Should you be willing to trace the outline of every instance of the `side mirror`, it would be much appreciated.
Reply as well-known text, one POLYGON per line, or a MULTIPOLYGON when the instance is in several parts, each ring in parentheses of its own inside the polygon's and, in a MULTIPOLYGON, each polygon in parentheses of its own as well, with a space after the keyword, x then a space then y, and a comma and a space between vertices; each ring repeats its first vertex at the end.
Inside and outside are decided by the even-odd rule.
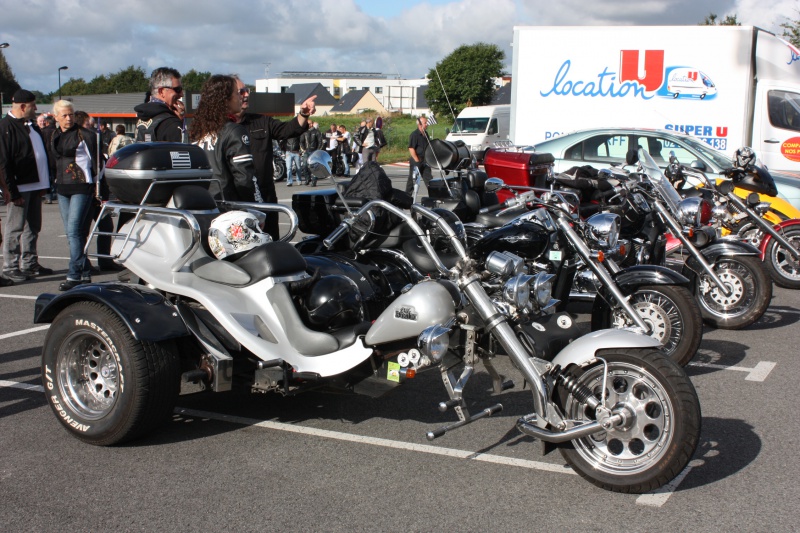
POLYGON ((638 153, 636 150, 632 149, 626 153, 626 163, 629 165, 633 165, 637 163, 638 161, 638 153))
POLYGON ((311 173, 318 179, 325 179, 332 176, 332 169, 331 171, 332 162, 330 154, 323 150, 316 150, 308 157, 308 166, 311 173))
POLYGON ((446 135, 451 133, 451 131, 449 127, 445 129, 445 133, 446 135))
POLYGON ((702 171, 706 171, 707 167, 706 166, 702 161, 698 160, 695 160, 691 162, 690 167, 696 170, 702 171))
POLYGON ((494 130, 495 129, 490 127, 487 132, 488 135, 495 135, 497 132, 494 130))
POLYGON ((492 178, 488 178, 484 184, 484 188, 485 192, 493 193, 503 188, 505 184, 503 180, 499 178, 494 177, 492 178))

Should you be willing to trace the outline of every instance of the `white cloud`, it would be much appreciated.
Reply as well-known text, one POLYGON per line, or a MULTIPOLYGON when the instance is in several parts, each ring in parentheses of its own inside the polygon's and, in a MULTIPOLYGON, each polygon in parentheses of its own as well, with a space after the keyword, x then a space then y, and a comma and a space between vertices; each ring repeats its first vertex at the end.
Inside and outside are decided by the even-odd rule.
POLYGON ((636 3, 625 0, 587 1, 581 0, 461 0, 444 3, 440 0, 417 0, 405 3, 391 18, 367 14, 352 0, 339 0, 312 4, 277 0, 251 0, 231 4, 214 0, 177 1, 173 0, 29 0, 23 8, 12 0, 0 0, 0 13, 4 13, 0 41, 12 44, 4 53, 19 83, 28 88, 49 92, 57 89, 57 68, 63 64, 71 67, 62 76, 62 82, 71 77, 80 77, 88 81, 101 74, 109 74, 134 65, 149 71, 164 64, 186 71, 236 72, 249 82, 264 76, 265 64, 269 62, 271 75, 290 70, 321 71, 370 71, 412 77, 424 76, 432 66, 460 45, 481 42, 494 43, 506 52, 509 66, 513 25, 651 25, 696 24, 712 11, 722 17, 736 12, 740 21, 780 33, 780 24, 789 18, 797 19, 800 0, 644 0, 636 3))

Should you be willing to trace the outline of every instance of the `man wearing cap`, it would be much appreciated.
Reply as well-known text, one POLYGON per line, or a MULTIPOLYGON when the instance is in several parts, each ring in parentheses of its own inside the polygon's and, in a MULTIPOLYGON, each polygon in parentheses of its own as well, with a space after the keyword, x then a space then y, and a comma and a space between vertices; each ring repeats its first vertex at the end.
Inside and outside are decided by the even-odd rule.
POLYGON ((7 209, 7 215, 3 237, 3 276, 14 281, 24 281, 33 276, 53 274, 53 270, 42 266, 38 263, 37 242, 42 220, 42 196, 50 186, 48 156, 39 128, 35 121, 36 113, 35 95, 29 91, 20 89, 13 94, 11 111, 0 120, 0 178, 7 209))
POLYGON ((167 67, 159 67, 152 72, 150 80, 150 96, 148 101, 135 107, 133 111, 137 112, 136 141, 153 142, 184 142, 183 133, 183 122, 175 112, 176 103, 183 94, 180 73, 175 69, 167 67))

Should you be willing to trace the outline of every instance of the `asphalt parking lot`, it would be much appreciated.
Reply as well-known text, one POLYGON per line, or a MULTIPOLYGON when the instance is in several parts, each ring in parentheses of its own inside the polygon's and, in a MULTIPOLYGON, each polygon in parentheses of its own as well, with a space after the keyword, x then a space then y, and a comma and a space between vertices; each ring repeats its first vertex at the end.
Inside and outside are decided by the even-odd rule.
MULTIPOLYGON (((466 390, 475 411, 500 401, 505 410, 429 443, 424 433, 455 419, 454 413, 440 414, 436 406, 446 395, 438 373, 428 372, 381 399, 311 393, 295 397, 232 394, 182 396, 171 423, 153 435, 123 446, 103 448, 82 444, 61 428, 42 394, 39 357, 47 326, 32 324, 35 296, 55 291, 65 276, 68 252, 57 205, 45 205, 39 248, 42 264, 56 269, 56 274, 0 290, 0 528, 4 531, 156 531, 281 531, 541 531, 561 528, 572 531, 797 531, 800 469, 792 447, 799 426, 795 416, 800 375, 800 292, 777 288, 767 314, 743 332, 706 329, 700 351, 687 369, 701 400, 703 423, 700 445, 690 465, 672 485, 650 495, 613 494, 597 488, 575 475, 557 452, 542 457, 538 443, 514 430, 516 418, 533 410, 530 393, 517 378, 517 387, 494 398, 488 374, 479 371, 466 390)), ((401 167, 386 167, 396 187, 402 188, 408 171, 401 167)), ((277 196, 286 204, 298 188, 279 183, 277 196)), ((519 375, 502 359, 500 369, 513 378, 519 375)), ((584 307, 574 307, 580 321, 588 320, 584 307)), ((111 272, 95 279, 114 279, 111 272)))

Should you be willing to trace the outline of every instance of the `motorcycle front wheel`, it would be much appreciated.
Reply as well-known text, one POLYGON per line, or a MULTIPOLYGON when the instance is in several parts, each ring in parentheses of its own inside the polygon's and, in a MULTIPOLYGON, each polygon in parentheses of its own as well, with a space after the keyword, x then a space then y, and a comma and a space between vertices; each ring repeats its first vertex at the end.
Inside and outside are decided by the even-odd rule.
MULTIPOLYGON (((684 287, 667 285, 641 286, 630 297, 629 302, 650 329, 650 336, 662 343, 661 351, 679 366, 684 366, 689 363, 697 351, 702 340, 702 321, 700 311, 691 292, 684 287)), ((592 330, 628 327, 634 324, 623 308, 617 307, 612 309, 608 309, 592 322, 592 330)))
POLYGON ((722 329, 741 329, 755 323, 766 311, 772 296, 772 282, 759 258, 754 256, 732 256, 720 258, 712 267, 731 293, 727 296, 716 286, 711 278, 702 272, 696 286, 696 296, 704 322, 709 325, 722 329))
POLYGON ((82 300, 67 307, 57 315, 47 333, 42 354, 42 378, 47 400, 60 423, 75 437, 87 443, 97 445, 109 445, 121 443, 143 436, 167 420, 173 411, 180 387, 179 359, 173 343, 157 343, 137 341, 120 317, 103 304, 82 300))
POLYGON ((279 182, 283 180, 286 176, 286 164, 284 160, 275 158, 273 160, 273 178, 274 182, 279 182))
MULTIPOLYGON (((800 289, 800 261, 796 260, 776 239, 771 239, 766 249, 765 258, 764 263, 773 281, 779 286, 792 289, 800 289)), ((787 239, 795 249, 800 249, 800 226, 792 226, 781 231, 783 237, 787 239)))
MULTIPOLYGON (((641 493, 655 490, 675 478, 687 465, 697 446, 701 428, 701 412, 697 394, 689 378, 682 369, 659 352, 651 350, 620 350, 604 351, 598 354, 601 360, 575 374, 576 384, 589 389, 598 399, 602 398, 605 384, 606 405, 610 407, 613 414, 622 414, 625 420, 621 425, 566 443, 560 447, 561 454, 577 473, 599 487, 616 492, 641 493)), ((562 386, 559 391, 566 418, 581 420, 596 420, 596 415, 562 386)))

